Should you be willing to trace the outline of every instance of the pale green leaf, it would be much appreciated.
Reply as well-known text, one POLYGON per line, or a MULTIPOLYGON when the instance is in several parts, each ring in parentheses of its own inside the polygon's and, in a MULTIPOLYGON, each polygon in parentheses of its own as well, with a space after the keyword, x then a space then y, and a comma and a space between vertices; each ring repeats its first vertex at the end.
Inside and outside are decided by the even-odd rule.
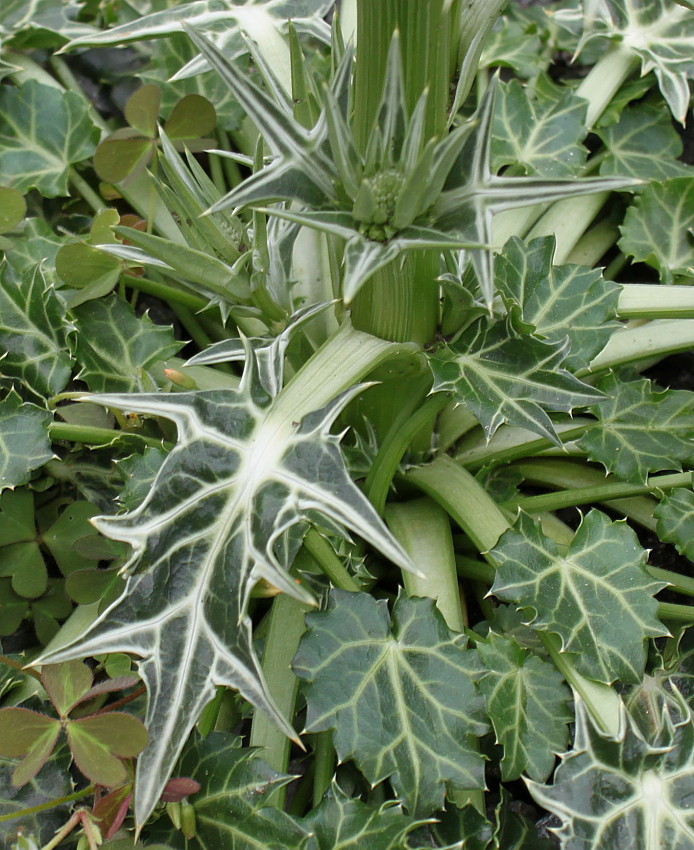
POLYGON ((0 171, 3 175, 3 180, 22 193, 34 187, 47 198, 68 194, 68 168, 91 156, 98 138, 98 131, 91 121, 85 100, 73 92, 67 92, 29 80, 20 87, 0 86, 0 171))
MULTIPOLYGON (((285 573, 298 545, 303 521, 314 518, 342 535, 346 527, 358 533, 401 566, 410 568, 409 560, 384 527, 372 507, 347 475, 336 438, 328 434, 331 425, 355 391, 339 397, 324 409, 310 414, 302 419, 289 386, 275 397, 262 382, 256 356, 249 346, 240 390, 214 390, 173 394, 103 395, 91 398, 95 403, 170 419, 178 426, 178 446, 167 456, 145 501, 131 514, 96 518, 93 524, 108 537, 133 545, 125 594, 106 610, 75 646, 48 655, 50 662, 109 652, 130 652, 140 657, 139 670, 149 692, 147 723, 151 743, 139 758, 135 809, 138 822, 143 824, 157 800, 187 736, 205 704, 214 696, 216 684, 236 688, 259 709, 268 712, 287 734, 294 735, 268 695, 252 643, 247 606, 253 587, 261 577, 285 592, 305 600, 311 597, 285 573)), ((263 357, 268 386, 277 390, 282 384, 282 363, 263 357)))
POLYGON ((654 742, 645 740, 630 718, 621 740, 604 739, 594 728, 583 701, 577 703, 576 735, 573 749, 563 757, 551 787, 528 782, 529 789, 536 802, 561 819, 561 828, 557 830, 563 850, 617 850, 621 848, 657 848, 661 850, 689 850, 694 844, 694 811, 691 805, 691 796, 694 785, 694 724, 690 715, 673 723, 668 716, 664 717, 664 730, 654 742))
POLYGON ((115 294, 107 298, 91 301, 74 308, 73 315, 77 331, 73 343, 75 359, 83 366, 78 376, 93 392, 125 392, 150 388, 152 384, 147 371, 156 363, 172 356, 180 349, 182 343, 175 340, 171 328, 156 325, 147 317, 138 318, 130 306, 115 294))
POLYGON ((649 186, 642 192, 627 212, 621 229, 622 237, 619 242, 619 247, 625 254, 650 265, 658 270, 663 283, 670 284, 677 275, 694 277, 694 237, 690 231, 694 226, 694 177, 676 177, 663 183, 649 186))
POLYGON ((568 742, 568 723, 574 718, 568 706, 572 694, 552 664, 523 648, 511 637, 498 635, 493 630, 485 641, 478 641, 477 648, 482 662, 486 670, 480 682, 480 689, 487 698, 487 710, 498 741, 503 747, 504 754, 501 763, 502 776, 505 781, 516 779, 524 773, 538 781, 545 781, 554 767, 555 754, 564 751, 568 742))
POLYGON ((644 483, 650 473, 668 470, 678 471, 694 458, 694 394, 685 390, 654 390, 652 382, 646 379, 626 380, 611 372, 599 380, 595 386, 606 394, 604 398, 590 409, 599 420, 581 436, 578 444, 592 460, 602 463, 608 471, 631 483, 644 483))
POLYGON ((51 396, 61 391, 69 380, 72 370, 72 360, 67 350, 67 337, 71 328, 65 319, 65 307, 47 282, 41 270, 37 268, 25 272, 17 273, 5 262, 0 270, 0 347, 6 354, 0 362, 0 374, 17 381, 35 395, 40 397, 51 396))
POLYGON ((675 488, 665 495, 654 510, 654 515, 657 520, 656 530, 661 541, 674 544, 680 554, 694 562, 694 491, 684 488, 675 488))
POLYGON ((581 43, 581 48, 595 40, 600 40, 606 37, 619 42, 622 49, 631 53, 640 60, 642 74, 654 71, 661 93, 667 102, 674 117, 684 125, 689 107, 690 96, 687 78, 694 76, 694 55, 692 51, 692 44, 694 37, 694 12, 668 0, 610 0, 610 3, 598 3, 595 8, 596 18, 595 25, 588 30, 581 43))
POLYGON ((223 732, 213 732, 203 740, 197 737, 186 747, 177 767, 177 775, 188 777, 200 783, 200 790, 187 799, 195 813, 196 834, 194 841, 188 842, 165 818, 160 818, 146 833, 147 837, 165 841, 175 848, 193 847, 207 850, 300 850, 307 835, 302 825, 278 808, 267 806, 273 793, 293 779, 273 770, 263 761, 261 752, 239 746, 239 740, 233 735, 223 732))
POLYGON ((635 534, 625 522, 610 522, 605 514, 593 509, 583 519, 567 551, 542 534, 540 525, 522 512, 514 528, 505 533, 491 553, 499 565, 491 592, 503 599, 512 601, 529 610, 532 628, 560 635, 563 651, 573 653, 576 669, 585 676, 608 684, 618 679, 624 682, 637 682, 643 674, 646 658, 646 638, 669 634, 657 617, 657 602, 652 596, 665 585, 651 579, 645 569, 647 553, 641 547, 635 534))
POLYGON ((613 321, 618 307, 619 287, 603 278, 600 271, 572 264, 552 265, 555 246, 554 237, 540 237, 527 244, 513 236, 496 260, 494 269, 496 286, 502 296, 520 306, 521 321, 530 325, 536 334, 549 340, 558 342, 568 337, 571 346, 562 365, 572 371, 585 367, 605 345, 618 325, 613 321))
POLYGON ((580 143, 586 133, 585 122, 586 102, 569 91, 562 93, 559 98, 545 91, 546 87, 536 87, 533 99, 529 98, 526 89, 515 79, 506 84, 501 84, 497 96, 493 121, 491 154, 493 171, 498 171, 504 166, 520 166, 526 174, 548 177, 569 177, 578 175, 585 162, 587 151, 580 143))
POLYGON ((308 681, 306 731, 318 732, 333 728, 333 740, 340 761, 352 758, 373 785, 389 777, 395 791, 413 816, 427 815, 443 806, 446 790, 484 788, 482 756, 468 745, 467 736, 485 732, 482 705, 475 683, 480 668, 476 654, 466 649, 466 637, 451 632, 431 600, 397 597, 391 620, 385 600, 378 602, 366 594, 331 591, 332 604, 328 611, 307 615, 307 630, 293 664, 296 674, 308 681))
POLYGON ((607 154, 600 167, 600 175, 624 175, 657 181, 661 181, 680 176, 694 176, 692 167, 678 161, 683 149, 681 138, 672 125, 670 114, 664 106, 655 102, 644 102, 626 108, 617 123, 595 131, 607 148, 607 154))
POLYGON ((15 392, 11 391, 0 403, 0 491, 27 483, 31 477, 31 473, 52 458, 51 443, 48 434, 48 426, 52 419, 52 414, 44 409, 28 403, 23 403, 15 392))
POLYGON ((451 391, 458 404, 465 404, 478 420, 490 438, 503 422, 525 428, 555 442, 559 442, 547 411, 567 411, 591 403, 602 396, 561 368, 569 344, 543 342, 536 337, 516 332, 510 320, 489 324, 486 319, 478 319, 457 340, 430 357, 435 391, 451 391))
POLYGON ((509 19, 503 15, 497 22, 485 42, 479 64, 480 68, 493 67, 511 67, 520 77, 527 78, 532 77, 538 72, 538 61, 541 54, 542 47, 537 28, 525 22, 509 19))
POLYGON ((0 12, 0 32, 12 46, 19 48, 36 47, 45 47, 49 45, 63 44, 67 39, 93 32, 93 28, 76 20, 84 4, 84 0, 15 0, 3 0, 0 12))

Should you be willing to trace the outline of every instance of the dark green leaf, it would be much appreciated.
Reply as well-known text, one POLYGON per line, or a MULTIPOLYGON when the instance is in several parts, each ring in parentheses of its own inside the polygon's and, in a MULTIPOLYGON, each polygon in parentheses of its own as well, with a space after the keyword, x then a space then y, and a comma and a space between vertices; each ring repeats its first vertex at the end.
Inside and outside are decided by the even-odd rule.
POLYGON ((118 498, 123 508, 127 510, 133 510, 140 505, 147 495, 161 466, 165 459, 167 454, 164 450, 153 447, 147 447, 142 455, 134 454, 118 463, 118 471, 125 483, 118 498))
POLYGON ((23 813, 36 806, 42 805, 70 794, 74 790, 69 771, 70 760, 66 748, 59 747, 48 760, 41 770, 31 781, 20 788, 15 787, 10 780, 14 767, 14 763, 0 759, 0 817, 16 813, 18 817, 0 825, 0 836, 3 843, 15 841, 21 833, 33 833, 42 845, 54 838, 55 832, 69 819, 72 803, 61 804, 36 813, 23 813))
POLYGON ((694 491, 683 488, 675 488, 662 499, 654 511, 654 515, 658 521, 656 529, 659 537, 663 542, 674 544, 678 552, 694 562, 694 491))
POLYGON ((94 529, 89 520, 99 512, 94 505, 84 501, 74 501, 67 506, 51 526, 42 531, 42 540, 55 559, 62 574, 66 576, 79 569, 83 569, 93 566, 93 559, 80 554, 77 550, 75 545, 77 541, 94 534, 94 529))
POLYGON ((135 175, 143 170, 153 153, 153 143, 150 139, 130 138, 113 138, 109 137, 98 146, 94 158, 94 168, 101 179, 111 183, 121 182, 131 175, 135 175))
POLYGON ((140 655, 140 671, 149 691, 147 722, 151 743, 139 758, 135 809, 138 821, 143 824, 156 803, 183 744, 204 705, 215 695, 215 684, 235 687, 255 705, 269 713, 286 733, 294 734, 269 697, 252 644, 246 609, 251 590, 260 577, 303 601, 311 597, 285 573, 301 538, 287 533, 310 516, 343 535, 345 527, 356 531, 406 569, 410 562, 346 472, 336 439, 328 430, 353 393, 338 398, 320 411, 312 412, 309 400, 301 401, 309 414, 302 421, 290 387, 281 392, 285 336, 280 336, 268 350, 247 351, 245 376, 239 390, 215 390, 172 394, 106 395, 93 398, 96 403, 164 417, 177 423, 180 444, 165 459, 147 499, 133 513, 93 520, 96 527, 109 537, 134 545, 126 591, 74 645, 42 659, 54 661, 116 651, 140 655))
POLYGON ((379 806, 368 805, 357 799, 350 799, 334 781, 330 792, 312 812, 302 820, 302 824, 315 838, 318 850, 363 850, 398 850, 406 846, 406 836, 418 826, 418 822, 403 813, 402 809, 396 802, 387 802, 379 806))
POLYGON ((78 332, 74 342, 74 356, 83 367, 78 377, 86 382, 92 392, 122 392, 151 389, 153 380, 148 379, 147 370, 159 361, 165 360, 177 352, 182 344, 174 339, 171 328, 155 325, 147 316, 137 317, 133 309, 115 294, 107 298, 89 302, 76 307, 73 311, 78 332))
POLYGON ((24 221, 19 234, 12 237, 12 248, 5 250, 5 256, 9 264, 23 279, 28 272, 33 273, 35 264, 41 263, 44 276, 48 280, 54 279, 55 271, 55 255, 65 239, 56 235, 50 225, 40 218, 29 218, 24 221))
POLYGON ((67 350, 67 338, 70 328, 65 319, 65 308, 53 289, 47 282, 41 270, 36 268, 29 272, 17 273, 5 262, 0 272, 0 347, 7 353, 0 363, 0 373, 17 380, 38 396, 52 396, 64 388, 71 375, 72 362, 67 350))
POLYGON ((600 271, 577 265, 552 266, 555 244, 554 237, 541 237, 526 243, 514 237, 507 242, 494 267, 496 287, 504 298, 519 305, 521 318, 540 336, 554 342, 569 338, 570 348, 563 365, 572 371, 585 367, 605 345, 618 325, 613 320, 616 314, 620 288, 603 278, 600 271))
POLYGON ((331 591, 332 607, 327 611, 306 616, 308 628, 293 664, 295 672, 309 683, 305 688, 308 710, 305 729, 312 732, 334 729, 333 740, 340 761, 353 758, 372 785, 389 777, 396 793, 414 816, 427 815, 443 806, 446 790, 483 788, 482 756, 469 745, 468 736, 485 732, 483 705, 475 684, 480 668, 476 654, 465 649, 466 637, 450 632, 432 600, 398 597, 391 620, 385 601, 378 602, 366 594, 331 591))
POLYGON ((34 519, 34 506, 33 493, 27 489, 18 489, 13 491, 7 491, 0 495, 0 546, 6 546, 13 543, 33 541, 36 537, 36 531, 34 519))
POLYGON ((650 473, 667 470, 681 470, 683 462, 689 462, 694 456, 694 394, 684 390, 653 391, 651 381, 646 379, 624 380, 614 373, 609 373, 596 384, 606 397, 591 409, 599 421, 582 435, 578 443, 590 459, 602 463, 606 469, 626 481, 642 484, 650 473))
MULTIPOLYGON (((585 122, 586 102, 569 91, 557 95, 537 86, 532 100, 518 80, 513 80, 507 84, 500 85, 494 114, 491 151, 493 172, 497 172, 504 166, 520 166, 524 173, 548 177, 569 177, 578 175, 585 162, 587 151, 580 143, 586 133, 585 122)), ((545 82, 544 89, 550 85, 545 82)))
POLYGON ((505 781, 516 779, 523 773, 538 781, 544 781, 554 767, 555 753, 564 751, 568 742, 568 729, 566 724, 574 718, 569 708, 571 693, 554 666, 521 647, 513 638, 499 635, 491 631, 486 642, 482 640, 476 645, 481 659, 487 670, 480 682, 480 688, 487 698, 487 710, 496 734, 497 740, 503 746, 504 754, 501 764, 502 776, 505 781))
POLYGON ((91 120, 85 100, 74 92, 66 92, 56 87, 42 85, 29 79, 18 88, 5 85, 0 88, 0 172, 5 180, 22 193, 34 187, 46 197, 68 194, 67 180, 69 167, 91 156, 99 134, 91 120))
POLYGON ((48 426, 53 416, 47 411, 32 404, 22 402, 18 395, 12 391, 4 400, 0 401, 0 491, 26 483, 30 480, 32 472, 51 459, 52 455, 50 440, 48 434, 48 426))
POLYGON ((517 334, 510 320, 490 325, 487 318, 476 320, 455 342, 430 358, 435 391, 451 391, 458 404, 465 404, 480 422, 489 439, 503 422, 528 429, 559 444, 553 425, 546 411, 569 411, 593 402, 600 396, 593 389, 572 376, 562 365, 569 343, 544 342, 534 336, 517 334))
POLYGON ((673 128, 669 112, 662 105, 655 102, 638 103, 624 110, 618 123, 596 130, 608 150, 608 154, 600 166, 600 173, 607 175, 626 175, 656 181, 661 181, 680 176, 692 176, 692 167, 677 161, 683 150, 681 138, 673 128))
POLYGON ((637 682, 643 674, 646 659, 645 638, 669 634, 657 617, 657 604, 653 596, 664 585, 651 579, 645 569, 647 553, 642 549, 634 532, 623 522, 610 522, 605 514, 593 509, 583 519, 567 551, 543 535, 540 525, 522 512, 515 527, 503 535, 491 553, 499 565, 491 592, 503 599, 514 601, 531 612, 532 628, 557 634, 561 637, 563 651, 575 653, 574 664, 583 675, 608 684, 618 679, 624 682, 637 682))
POLYGON ((670 284, 676 276, 694 276, 694 238, 690 231, 694 224, 694 177, 678 177, 659 184, 648 186, 637 198, 633 206, 628 210, 621 228, 622 236, 618 245, 624 253, 658 269, 662 283, 670 284))
POLYGON ((25 598, 32 599, 43 595, 47 587, 48 575, 38 543, 34 541, 17 543, 0 548, 0 577, 12 576, 12 589, 19 595, 25 598))
POLYGON ((604 739, 593 727, 583 703, 578 702, 576 734, 573 750, 564 756, 550 787, 528 782, 531 793, 538 803, 561 818, 562 825, 558 832, 563 850, 605 850, 622 847, 656 847, 662 850, 685 850, 694 845, 694 812, 691 805, 691 790, 694 785, 694 724, 690 715, 674 725, 668 716, 664 716, 664 729, 656 741, 646 741, 628 718, 624 736, 618 740, 604 739))
MULTIPOLYGON (((185 750, 177 768, 177 774, 196 780, 202 788, 187 801, 194 807, 196 822, 196 837, 185 843, 190 850, 215 850, 221 848, 232 850, 300 850, 307 835, 302 826, 278 808, 264 808, 274 791, 291 781, 291 777, 279 774, 266 765, 255 750, 240 747, 236 737, 227 733, 213 732, 204 739, 196 738, 185 750)), ((147 836, 168 842, 177 847, 183 847, 182 836, 160 819, 152 830, 147 830, 147 836)))

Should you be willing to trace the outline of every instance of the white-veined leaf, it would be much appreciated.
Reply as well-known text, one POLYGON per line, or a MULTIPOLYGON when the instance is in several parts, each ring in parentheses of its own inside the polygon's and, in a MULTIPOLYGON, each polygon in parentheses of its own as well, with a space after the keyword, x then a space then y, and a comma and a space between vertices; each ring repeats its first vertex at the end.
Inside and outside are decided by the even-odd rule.
MULTIPOLYGON (((285 573, 299 544, 302 524, 314 519, 339 535, 353 529, 403 568, 411 568, 409 560, 345 470, 337 438, 328 433, 335 418, 360 387, 353 388, 314 413, 309 399, 297 400, 290 386, 274 395, 282 384, 282 359, 262 350, 260 361, 249 344, 240 390, 214 390, 174 394, 106 395, 89 397, 94 403, 170 419, 178 427, 178 445, 165 459, 143 504, 126 515, 96 518, 93 523, 107 536, 133 545, 125 592, 73 646, 50 653, 51 662, 110 652, 130 652, 140 657, 139 671, 148 689, 147 724, 151 742, 139 758, 135 810, 138 823, 146 821, 202 708, 214 696, 216 684, 235 687, 256 707, 267 712, 289 736, 295 733, 274 707, 253 648, 247 605, 253 586, 261 577, 285 592, 307 601, 311 597, 285 573)), ((374 342, 379 351, 388 345, 374 342)))

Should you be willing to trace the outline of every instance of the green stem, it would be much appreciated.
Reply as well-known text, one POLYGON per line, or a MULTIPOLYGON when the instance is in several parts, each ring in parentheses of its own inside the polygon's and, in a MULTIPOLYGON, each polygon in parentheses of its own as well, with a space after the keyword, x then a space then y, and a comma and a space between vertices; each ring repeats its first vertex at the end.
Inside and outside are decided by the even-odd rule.
POLYGON ((659 603, 658 610, 658 615, 660 619, 678 623, 694 624, 694 606, 688 606, 671 603, 659 603))
MULTIPOLYGON (((291 662, 298 648, 300 639, 305 630, 304 616, 309 607, 284 593, 273 600, 262 663, 268 689, 282 715, 291 721, 294 715, 299 682, 291 668, 291 662)), ((266 714, 256 711, 252 718, 249 746, 263 748, 262 759, 273 769, 282 773, 287 772, 291 741, 266 714)), ((286 789, 282 787, 276 790, 266 803, 271 806, 283 807, 286 789)))
POLYGON ((565 263, 588 227, 611 195, 607 191, 593 194, 569 199, 554 203, 532 228, 525 237, 526 241, 542 236, 554 235, 556 242, 556 247, 553 262, 556 266, 565 263))
POLYGON ((188 308, 176 302, 173 302, 169 305, 187 332, 201 351, 211 345, 212 341, 200 323, 188 308))
POLYGON ((394 536, 402 545, 421 575, 403 571, 403 582, 408 595, 427 597, 435 600, 449 627, 461 633, 467 624, 463 615, 457 579, 455 558, 449 518, 445 510, 429 498, 425 497, 404 503, 391 504, 386 507, 385 519, 394 536))
POLYGON ((0 815, 0 823, 2 823, 40 813, 50 809, 82 798, 94 793, 94 786, 89 784, 86 788, 68 795, 28 808, 22 808, 16 812, 0 815))
POLYGON ((595 267, 599 262, 618 240, 620 236, 620 230, 616 223, 609 220, 603 220, 588 230, 575 245, 566 258, 566 263, 595 267))
POLYGON ((71 184, 79 193, 89 205, 95 213, 99 213, 107 207, 103 200, 79 174, 75 168, 71 166, 68 170, 68 177, 71 184))
POLYGON ((653 321, 641 326, 617 331, 609 340, 605 347, 593 360, 588 367, 577 371, 575 376, 584 377, 589 374, 616 368, 620 366, 650 360, 655 357, 661 358, 667 355, 690 349, 694 344, 694 319, 672 319, 653 321))
POLYGON ((440 393, 431 396, 422 404, 417 394, 411 394, 412 406, 406 403, 382 442, 373 464, 364 482, 364 492, 379 514, 383 514, 389 490, 398 467, 406 451, 416 436, 431 423, 437 414, 450 401, 445 394, 440 393), (418 405, 418 409, 413 412, 412 407, 418 405))
POLYGON ((310 529, 304 537, 304 545, 306 549, 318 564, 321 569, 335 587, 352 592, 359 592, 360 588, 358 584, 349 573, 328 542, 314 529, 310 529))
POLYGON ((621 284, 618 306, 618 317, 624 319, 681 319, 694 318, 694 286, 679 285, 675 286, 665 286, 658 284, 621 284))
MULTIPOLYGON (((611 477, 601 475, 601 483, 562 489, 555 493, 549 493, 536 496, 520 497, 504 503, 503 507, 510 511, 520 508, 532 514, 589 504, 597 502, 609 502, 619 499, 642 495, 650 495, 668 491, 677 487, 692 487, 692 472, 650 476, 644 484, 630 484, 611 477)), ((565 475, 571 475, 577 466, 568 461, 532 461, 527 463, 516 464, 513 468, 519 470, 525 478, 533 483, 542 484, 548 483, 552 486, 562 486, 561 481, 566 481, 565 475)))
POLYGON ((8 656, 0 653, 0 664, 3 664, 23 674, 31 676, 40 682, 41 680, 40 674, 31 668, 25 668, 21 663, 14 660, 8 656))
MULTIPOLYGON (((466 533, 491 566, 496 567, 496 561, 489 552, 495 545, 502 534, 511 527, 511 522, 479 483, 465 470, 447 456, 437 458, 431 465, 416 468, 405 474, 403 478, 419 487, 441 505, 466 533)), ((611 733, 618 731, 621 704, 618 696, 610 687, 586 679, 575 669, 575 665, 566 655, 554 650, 553 635, 539 632, 540 638, 551 653, 556 665, 566 679, 584 699, 591 715, 602 729, 611 733)))
POLYGON ((165 443, 160 439, 144 436, 136 433, 119 431, 103 428, 59 422, 49 423, 49 433, 52 440, 62 440, 79 443, 92 444, 109 444, 122 439, 141 441, 146 445, 161 448, 165 443))
POLYGON ((209 302, 205 299, 180 289, 145 278, 125 274, 121 276, 121 281, 127 286, 135 290, 156 296, 170 305, 174 303, 179 304, 191 310, 198 311, 202 310, 209 306, 209 302))
POLYGON ((313 803, 314 808, 320 803, 325 793, 330 786, 335 770, 335 752, 332 743, 332 732, 327 731, 316 734, 316 744, 314 750, 314 764, 313 803))
POLYGON ((638 56, 619 45, 607 53, 595 64, 576 90, 576 94, 588 101, 586 117, 586 127, 590 130, 622 85, 635 69, 638 63, 638 56))

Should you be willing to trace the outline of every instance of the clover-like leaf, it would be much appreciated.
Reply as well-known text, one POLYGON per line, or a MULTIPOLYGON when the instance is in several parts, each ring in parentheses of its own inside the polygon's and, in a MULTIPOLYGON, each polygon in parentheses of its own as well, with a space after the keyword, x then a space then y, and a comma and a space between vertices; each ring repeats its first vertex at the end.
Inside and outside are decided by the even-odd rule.
POLYGON ((125 781, 127 772, 121 759, 137 756, 146 746, 148 738, 147 732, 142 722, 133 716, 122 712, 111 712, 107 714, 93 715, 66 722, 66 731, 68 742, 76 764, 80 771, 94 783, 108 787, 113 787, 125 781))
POLYGON ((156 362, 165 360, 177 352, 182 344, 174 339, 171 327, 157 326, 147 317, 138 317, 130 306, 115 295, 109 297, 87 302, 73 309, 73 314, 77 331, 74 341, 74 355, 83 368, 78 375, 94 392, 123 392, 151 388, 152 383, 147 381, 147 370, 156 362))
POLYGON ((0 269, 0 344, 5 355, 0 363, 0 374, 18 381, 36 396, 43 397, 56 394, 64 388, 71 375, 72 361, 66 350, 70 326, 65 317, 65 308, 38 267, 27 273, 18 273, 5 261, 0 269))
POLYGON ((526 243, 514 236, 507 243, 494 264, 495 284, 502 297, 520 306, 520 318, 538 335, 552 341, 558 342, 568 337, 571 346, 563 365, 572 371, 585 367, 605 345, 617 326, 613 319, 616 314, 620 288, 603 277, 599 270, 571 264, 556 266, 552 264, 555 247, 554 237, 541 237, 526 243))
POLYGON ((598 419, 597 423, 586 430, 579 440, 579 446, 586 451, 590 459, 602 463, 608 471, 631 483, 644 483, 649 473, 667 470, 681 470, 683 463, 691 461, 694 456, 692 441, 694 437, 694 394, 684 390, 653 390, 652 382, 646 379, 622 380, 613 372, 598 380, 597 387, 605 393, 605 398, 591 408, 598 419))
POLYGON ((308 709, 305 729, 312 732, 334 729, 333 741, 340 760, 352 758, 373 785, 389 777, 396 793, 415 817, 442 808, 446 790, 483 788, 482 756, 468 745, 467 736, 485 732, 483 704, 475 683, 480 668, 476 653, 465 649, 467 639, 450 631, 432 600, 398 597, 390 617, 385 600, 378 602, 366 594, 331 591, 331 609, 306 616, 308 628, 293 663, 294 671, 309 683, 305 688, 308 709))
POLYGON ((99 133, 92 122, 85 99, 74 93, 28 80, 19 87, 5 86, 0 87, 0 174, 20 192, 35 188, 48 198, 67 194, 67 180, 69 167, 91 156, 99 133))
POLYGON ((625 108, 618 122, 595 130, 607 148, 607 154, 600 167, 600 173, 607 175, 629 175, 654 181, 661 181, 682 176, 692 176, 692 168, 678 161, 683 149, 681 138, 673 127, 669 113, 662 103, 648 101, 625 108))
POLYGON ((665 585, 651 579, 645 569, 646 553, 639 544, 637 537, 625 522, 612 522, 601 512, 592 509, 583 519, 567 551, 543 535, 540 525, 522 511, 515 527, 505 533, 491 553, 499 565, 491 592, 503 599, 513 601, 532 612, 531 626, 560 636, 563 651, 575 653, 575 667, 587 677, 609 684, 618 679, 624 682, 636 682, 642 677, 646 659, 645 638, 669 634, 657 617, 657 602, 652 596, 665 585))
POLYGON ((670 284, 676 276, 694 276, 694 237, 691 231, 694 226, 694 176, 688 177, 677 177, 660 184, 653 184, 647 187, 628 210, 621 228, 622 236, 619 245, 623 252, 639 261, 647 263, 658 270, 663 283, 670 284))
POLYGON ((694 491, 684 488, 675 488, 666 494, 653 511, 657 521, 656 529, 659 539, 665 542, 674 544, 678 552, 694 562, 694 491))
POLYGON ((55 661, 108 652, 130 652, 141 657, 140 672, 149 693, 147 720, 151 743, 139 758, 135 807, 138 823, 143 823, 154 806, 188 734, 219 683, 239 689, 246 698, 271 715, 286 733, 295 735, 277 711, 266 689, 252 643, 246 608, 254 584, 262 577, 283 591, 304 599, 311 598, 285 573, 300 539, 294 527, 311 518, 336 531, 354 530, 402 567, 411 568, 408 559, 346 472, 336 438, 328 433, 333 421, 354 394, 354 389, 315 413, 304 398, 304 418, 289 386, 282 392, 282 362, 281 336, 268 351, 256 355, 249 346, 243 380, 239 390, 214 390, 174 394, 106 395, 92 397, 96 403, 167 418, 177 424, 179 442, 160 468, 147 499, 131 514, 92 520, 106 536, 134 546, 124 595, 110 606, 74 647, 56 651, 41 661, 55 661))
POLYGON ((552 664, 520 646, 512 637, 501 636, 491 631, 486 641, 478 641, 477 648, 486 671, 480 682, 480 689, 487 698, 487 710, 499 743, 503 746, 504 754, 501 762, 502 778, 507 781, 517 778, 523 773, 538 781, 544 781, 553 769, 556 753, 563 752, 568 742, 568 724, 574 717, 569 708, 571 693, 552 664))
POLYGON ((12 775, 12 783, 18 787, 24 785, 36 776, 48 759, 54 748, 61 730, 60 721, 56 718, 23 708, 2 708, 0 712, 0 757, 21 758, 12 775))
POLYGON ((583 166, 587 153, 581 142, 586 133, 585 120, 587 102, 568 91, 557 93, 550 88, 547 82, 535 88, 534 99, 530 98, 519 81, 514 80, 500 86, 495 107, 491 152, 493 170, 497 171, 503 166, 520 166, 525 173, 548 177, 568 177, 577 175, 583 166))
POLYGON ((51 442, 48 435, 48 426, 53 417, 51 413, 33 404, 23 403, 16 392, 12 391, 0 403, 0 491, 27 483, 31 477, 31 473, 52 458, 51 442))
POLYGON ((663 733, 654 741, 645 740, 632 720, 628 718, 624 737, 619 740, 604 739, 595 729, 583 702, 578 700, 574 748, 564 756, 550 787, 528 782, 531 794, 537 802, 561 819, 561 826, 557 831, 563 850, 606 850, 619 847, 656 847, 662 850, 684 850, 694 845, 694 812, 691 806, 691 790, 694 785, 694 725, 690 714, 675 724, 665 713, 663 733))
POLYGON ((603 396, 570 374, 562 365, 568 348, 568 341, 553 343, 545 342, 532 335, 516 333, 510 320, 489 324, 485 317, 475 322, 452 344, 445 347, 430 358, 434 381, 433 391, 451 391, 458 403, 465 404, 480 422, 489 439, 503 422, 529 429, 559 445, 559 441, 547 411, 566 411, 588 404, 603 396))
MULTIPOLYGON (((241 747, 237 738, 229 733, 213 732, 203 740, 197 736, 188 744, 181 757, 177 772, 199 783, 200 789, 188 800, 195 813, 196 833, 195 846, 206 848, 254 848, 272 850, 300 850, 308 833, 299 823, 278 808, 267 806, 269 799, 276 790, 291 781, 293 777, 276 773, 262 759, 262 752, 241 747)), ((181 834, 160 818, 153 827, 147 829, 147 837, 169 842, 175 847, 180 847, 181 834)))

